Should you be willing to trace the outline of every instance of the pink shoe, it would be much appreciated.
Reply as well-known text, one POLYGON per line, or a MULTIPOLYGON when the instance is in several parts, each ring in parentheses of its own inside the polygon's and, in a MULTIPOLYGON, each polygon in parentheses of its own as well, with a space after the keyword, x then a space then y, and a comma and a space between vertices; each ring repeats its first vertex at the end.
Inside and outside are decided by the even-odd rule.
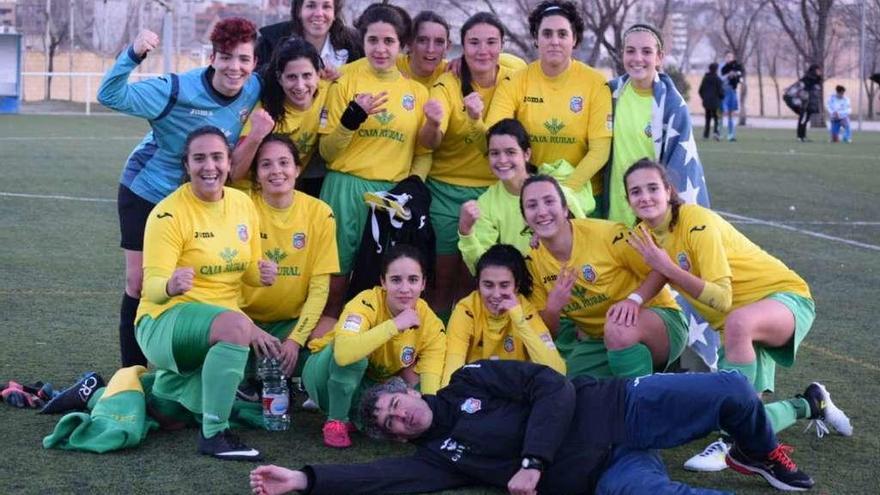
POLYGON ((328 420, 324 425, 322 430, 323 434, 324 444, 329 447, 338 448, 349 448, 352 444, 349 434, 348 428, 345 422, 337 420, 328 420))

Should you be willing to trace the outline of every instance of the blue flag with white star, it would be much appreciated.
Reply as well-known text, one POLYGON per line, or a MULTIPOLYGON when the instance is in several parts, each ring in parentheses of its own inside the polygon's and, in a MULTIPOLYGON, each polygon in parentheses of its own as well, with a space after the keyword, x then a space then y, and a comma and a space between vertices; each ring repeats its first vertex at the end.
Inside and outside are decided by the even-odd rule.
MULTIPOLYGON (((682 200, 688 203, 710 207, 709 197, 702 166, 697 151, 688 106, 676 88, 671 78, 667 74, 659 73, 655 76, 653 87, 654 102, 652 112, 651 131, 657 161, 665 166, 671 182, 682 200)), ((695 312, 688 302, 676 292, 676 300, 685 312, 689 328, 688 345, 713 371, 717 366, 720 341, 719 335, 699 313, 695 312)), ((625 74, 608 82, 615 107, 618 98, 629 81, 629 76, 625 74)))

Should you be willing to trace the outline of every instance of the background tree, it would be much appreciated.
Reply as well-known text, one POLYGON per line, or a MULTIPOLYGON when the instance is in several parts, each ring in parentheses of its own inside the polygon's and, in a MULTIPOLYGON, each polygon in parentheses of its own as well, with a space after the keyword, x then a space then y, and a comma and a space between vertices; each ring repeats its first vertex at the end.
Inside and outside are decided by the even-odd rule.
MULTIPOLYGON (((721 23, 720 33, 727 49, 732 52, 739 63, 746 67, 754 40, 752 36, 753 30, 760 16, 761 12, 767 4, 768 0, 717 0, 717 8, 721 23)), ((748 92, 748 85, 747 78, 743 77, 739 86, 740 108, 744 109, 739 114, 739 125, 745 125, 747 121, 746 105, 748 92)))

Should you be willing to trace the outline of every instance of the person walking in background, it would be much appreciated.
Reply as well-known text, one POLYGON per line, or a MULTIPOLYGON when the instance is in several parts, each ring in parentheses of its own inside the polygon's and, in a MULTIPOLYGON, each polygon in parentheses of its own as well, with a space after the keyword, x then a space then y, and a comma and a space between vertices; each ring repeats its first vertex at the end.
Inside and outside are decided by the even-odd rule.
POLYGON ((736 141, 736 124, 735 120, 736 114, 739 110, 739 104, 737 92, 737 88, 744 76, 744 67, 737 61, 733 52, 728 51, 725 55, 725 63, 721 68, 721 77, 724 83, 724 96, 721 106, 723 114, 726 119, 727 127, 727 134, 726 136, 728 141, 736 141))
POLYGON ((806 128, 811 116, 820 111, 820 98, 822 79, 822 69, 816 64, 811 64, 804 76, 799 80, 803 84, 802 91, 807 95, 800 109, 797 128, 797 138, 802 142, 807 142, 806 133, 806 128))
POLYGON ((842 139, 846 143, 851 143, 851 129, 849 116, 851 112, 851 106, 849 98, 845 94, 845 87, 841 85, 837 85, 835 89, 837 91, 829 97, 826 106, 830 120, 830 134, 831 142, 839 142, 841 137, 840 134, 842 129, 843 133, 842 139))
POLYGON ((718 74, 718 63, 710 63, 708 70, 704 75, 699 88, 699 92, 704 110, 705 116, 705 124, 703 134, 703 139, 708 139, 713 120, 714 121, 713 136, 716 141, 720 140, 719 124, 718 119, 718 111, 725 94, 723 82, 718 74))

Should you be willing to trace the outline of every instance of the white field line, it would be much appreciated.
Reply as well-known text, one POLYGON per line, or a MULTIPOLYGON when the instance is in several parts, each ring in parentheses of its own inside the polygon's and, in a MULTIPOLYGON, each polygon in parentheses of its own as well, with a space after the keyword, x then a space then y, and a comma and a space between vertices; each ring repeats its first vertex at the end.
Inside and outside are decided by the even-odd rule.
POLYGON ((716 212, 726 217, 742 221, 747 221, 756 224, 766 225, 814 237, 872 250, 880 251, 880 246, 829 235, 799 228, 777 222, 764 220, 759 219, 716 210, 716 212))
MULTIPOLYGON (((765 220, 781 223, 788 225, 830 225, 853 226, 880 226, 880 221, 797 221, 781 220, 777 221, 771 220, 765 220)), ((744 224, 746 225, 751 224, 759 224, 765 221, 760 220, 756 221, 746 220, 735 220, 731 223, 744 224)))
POLYGON ((33 199, 44 199, 65 200, 87 202, 110 203, 115 203, 117 199, 80 197, 61 195, 39 194, 13 193, 0 191, 0 197, 13 197, 33 199))
MULTIPOLYGON (((861 155, 845 155, 833 154, 813 153, 803 152, 792 149, 788 151, 771 151, 749 150, 741 150, 737 149, 735 154, 763 155, 801 157, 821 157, 835 159, 845 159, 876 160, 877 156, 861 155)), ((716 149, 699 149, 700 154, 709 153, 730 153, 730 150, 716 149)))

